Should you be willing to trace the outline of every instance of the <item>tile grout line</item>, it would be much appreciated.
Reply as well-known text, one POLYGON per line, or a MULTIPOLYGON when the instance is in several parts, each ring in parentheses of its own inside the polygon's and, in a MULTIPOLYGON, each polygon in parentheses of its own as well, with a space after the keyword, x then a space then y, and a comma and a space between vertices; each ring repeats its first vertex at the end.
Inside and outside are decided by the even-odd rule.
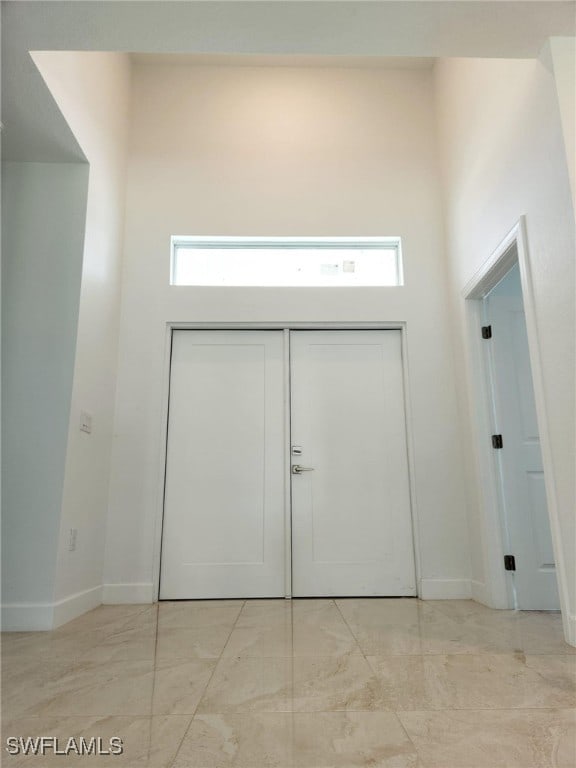
MULTIPOLYGON (((564 706, 544 707, 540 706, 518 707, 466 707, 462 708, 444 707, 437 709, 425 709, 417 708, 402 710, 374 710, 395 715, 410 744, 414 747, 419 760, 424 761, 402 722, 402 716, 412 713, 438 714, 444 712, 456 712, 463 713, 478 712, 511 711, 519 713, 528 712, 573 712, 571 706, 564 706)), ((224 654, 225 649, 229 643, 233 632, 236 628, 242 614, 249 601, 243 600, 236 617, 229 631, 228 637, 215 661, 214 668, 205 685, 194 711, 190 716, 189 724, 184 729, 184 733, 178 744, 173 758, 169 765, 173 766, 184 741, 197 714, 197 710, 214 675, 216 669, 224 654)), ((377 679, 380 678, 371 665, 370 660, 383 654, 365 654, 350 623, 346 619, 337 601, 331 598, 330 603, 336 608, 344 624, 357 644, 358 649, 377 679)), ((510 650, 505 653, 488 653, 476 652, 472 654, 446 652, 439 654, 431 654, 432 658, 437 655, 461 657, 468 657, 472 656, 481 658, 485 656, 511 656, 510 650)), ((157 605, 152 607, 156 614, 154 659, 156 659, 156 652, 159 629, 159 607, 157 605)), ((573 659, 573 654, 536 653, 528 655, 539 656, 545 655, 554 658, 561 655, 567 659, 573 659)), ((122 627, 126 626, 138 616, 142 616, 148 608, 148 606, 134 614, 123 623, 122 627)), ((430 657, 430 654, 421 654, 404 654, 400 656, 423 657, 430 657)), ((152 705, 152 711, 149 716, 151 722, 154 716, 153 712, 155 677, 154 678, 152 705)), ((295 715, 306 715, 307 711, 297 712, 292 709, 292 721, 295 715)), ((368 710, 332 710, 336 712, 364 712, 368 710)), ((84 715, 77 716, 78 718, 89 717, 100 717, 100 715, 84 715)), ((150 732, 150 739, 148 753, 150 758, 152 741, 150 732)), ((309 713, 322 712, 327 710, 310 710, 309 713)), ((156 672, 156 661, 154 662, 152 671, 156 672)), ((292 620, 292 636, 294 636, 294 624, 292 620)), ((112 632, 105 637, 112 637, 116 632, 112 632)), ((146 715, 136 715, 131 717, 146 717, 146 715)), ((290 609, 293 615, 293 602, 290 609)), ((265 713, 261 714, 276 714, 276 712, 265 713)), ((277 658, 276 654, 269 658, 277 658)), ((167 763, 164 768, 169 768, 167 763)), ((26 718, 25 713, 21 715, 26 718)))
POLYGON ((156 686, 156 664, 158 641, 159 619, 159 602, 154 603, 155 615, 155 624, 154 643, 152 669, 152 686, 150 702, 149 725, 149 732, 147 756, 147 761, 149 764, 151 755, 153 735, 154 702, 156 686))
POLYGON ((295 761, 296 714, 294 705, 295 695, 295 670, 294 639, 294 609, 295 599, 292 595, 290 599, 290 616, 291 648, 292 652, 290 664, 290 709, 289 713, 291 733, 290 750, 290 763, 293 768, 295 761))
MULTIPOLYGON (((129 615, 117 629, 106 632, 96 644, 83 652, 75 660, 75 662, 80 663, 87 660, 90 664, 90 659, 86 659, 84 658, 94 651, 111 638, 125 631, 128 624, 136 618, 144 614, 148 610, 150 609, 150 605, 146 604, 142 604, 140 609, 129 615)), ((114 663, 115 659, 110 659, 108 663, 114 663)), ((122 659, 118 659, 115 661, 123 661, 122 659)))
MULTIPOLYGON (((352 628, 346 619, 336 599, 334 601, 336 607, 362 653, 362 655, 368 667, 377 679, 379 686, 382 686, 382 682, 370 663, 352 628)), ((412 746, 417 759, 423 764, 423 768, 425 768, 425 762, 419 750, 407 731, 399 716, 397 711, 393 710, 387 710, 393 714, 401 729, 412 746)))
POLYGON ((179 742, 173 757, 169 764, 167 764, 166 768, 173 768, 178 755, 194 721, 199 707, 213 678, 217 668, 223 656, 224 651, 230 640, 231 636, 246 605, 247 600, 243 600, 241 607, 233 623, 226 641, 222 647, 221 651, 215 662, 212 672, 207 681, 199 698, 189 723, 182 737, 179 742))
MULTIPOLYGON (((122 624, 115 630, 106 631, 101 640, 97 645, 99 645, 114 635, 119 633, 123 631, 130 621, 141 615, 147 611, 151 607, 147 604, 142 604, 142 606, 132 614, 126 617, 122 624)), ((81 615, 80 619, 83 618, 81 615)), ((66 625, 63 625, 64 628, 66 625)))

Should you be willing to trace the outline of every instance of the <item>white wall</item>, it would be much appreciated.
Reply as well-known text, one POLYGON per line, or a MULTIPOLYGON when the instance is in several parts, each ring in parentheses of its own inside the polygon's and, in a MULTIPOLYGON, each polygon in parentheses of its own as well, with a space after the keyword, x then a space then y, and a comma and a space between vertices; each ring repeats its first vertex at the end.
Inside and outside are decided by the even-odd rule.
MULTIPOLYGON (((466 360, 470 358, 470 344, 465 331, 464 302, 460 292, 522 215, 526 215, 529 263, 533 280, 537 333, 543 369, 545 405, 554 470, 546 478, 551 494, 556 496, 559 512, 559 527, 556 540, 558 561, 564 561, 565 575, 560 587, 566 623, 572 642, 576 642, 574 619, 576 608, 574 456, 574 421, 575 361, 574 220, 568 171, 555 83, 550 69, 538 60, 461 60, 442 60, 436 67, 437 94, 443 149, 447 219, 447 236, 452 279, 451 296, 455 309, 456 324, 460 331, 457 368, 461 373, 459 390, 464 412, 472 413, 469 397, 471 382, 465 379, 466 360)), ((488 585, 486 541, 480 506, 476 467, 471 462, 468 469, 471 480, 470 506, 473 577, 480 589, 488 585)), ((466 441, 473 440, 468 429, 466 441)))
POLYGON ((54 588, 54 624, 59 624, 101 602, 101 593, 116 376, 122 245, 126 141, 130 100, 130 60, 125 54, 80 53, 47 53, 34 53, 35 61, 90 163, 85 241, 71 406, 54 588), (93 415, 93 432, 89 435, 78 431, 81 409, 93 415), (77 551, 67 551, 70 528, 78 528, 77 551))
POLYGON ((568 167, 570 177, 573 205, 576 214, 576 68, 576 37, 554 37, 549 39, 542 56, 543 62, 552 70, 555 80, 568 167))
POLYGON ((133 72, 133 107, 127 194, 125 256, 116 419, 105 568, 105 600, 152 600, 154 549, 158 540, 162 491, 162 456, 166 328, 168 322, 405 321, 408 329, 412 432, 414 436, 416 503, 421 538, 422 592, 428 597, 469 595, 469 553, 458 415, 455 401, 436 149, 433 125, 432 72, 423 70, 253 68, 139 64, 133 72), (199 289, 169 286, 169 242, 172 234, 305 236, 400 235, 403 239, 406 287, 381 289, 199 289))
POLYGON ((2 165, 2 409, 3 413, 2 446, 2 585, 3 627, 48 628, 51 623, 51 606, 54 591, 59 525, 64 478, 79 302, 88 178, 88 166, 84 164, 36 163, 8 163, 2 165))

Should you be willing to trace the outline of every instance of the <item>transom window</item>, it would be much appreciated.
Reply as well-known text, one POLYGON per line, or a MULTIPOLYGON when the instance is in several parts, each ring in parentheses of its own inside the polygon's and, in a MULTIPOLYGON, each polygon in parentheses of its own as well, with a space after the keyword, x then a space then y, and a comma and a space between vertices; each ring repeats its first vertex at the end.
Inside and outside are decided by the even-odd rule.
POLYGON ((400 237, 366 238, 248 238, 176 237, 172 239, 171 285, 187 286, 336 287, 403 286, 400 237))

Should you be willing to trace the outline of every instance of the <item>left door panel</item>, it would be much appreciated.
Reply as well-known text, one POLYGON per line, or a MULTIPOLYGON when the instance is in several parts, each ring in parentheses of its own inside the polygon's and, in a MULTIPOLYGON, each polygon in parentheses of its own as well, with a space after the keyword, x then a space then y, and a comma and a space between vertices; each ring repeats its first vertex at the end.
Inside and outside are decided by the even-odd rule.
POLYGON ((281 331, 182 331, 173 331, 160 589, 160 599, 185 599, 283 596, 285 560, 284 479, 285 453, 283 426, 284 399, 283 335, 281 331))

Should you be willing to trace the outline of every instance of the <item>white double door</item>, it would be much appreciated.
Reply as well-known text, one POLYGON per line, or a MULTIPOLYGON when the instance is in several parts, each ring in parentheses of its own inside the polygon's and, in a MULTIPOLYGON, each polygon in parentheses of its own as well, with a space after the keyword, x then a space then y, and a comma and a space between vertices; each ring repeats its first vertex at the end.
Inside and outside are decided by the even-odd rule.
POLYGON ((401 340, 399 331, 177 331, 173 333, 160 592, 160 599, 181 599, 283 596, 291 591, 294 596, 407 596, 416 594, 406 438, 401 340))

